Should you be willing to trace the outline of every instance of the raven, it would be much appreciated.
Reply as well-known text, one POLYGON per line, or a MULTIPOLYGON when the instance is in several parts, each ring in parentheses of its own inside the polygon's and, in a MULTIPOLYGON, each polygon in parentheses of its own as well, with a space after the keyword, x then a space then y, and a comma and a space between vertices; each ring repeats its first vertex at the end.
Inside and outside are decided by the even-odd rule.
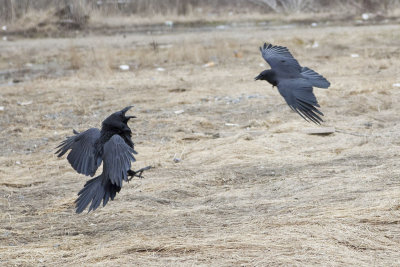
POLYGON ((314 94, 313 93, 313 86, 321 88, 327 88, 331 85, 324 77, 308 67, 301 67, 296 59, 292 55, 286 47, 272 45, 264 43, 264 46, 260 48, 262 56, 271 67, 271 69, 262 71, 254 80, 265 80, 274 86, 277 86, 279 92, 284 98, 290 108, 296 112, 307 121, 309 120, 319 125, 323 121, 319 115, 323 115, 323 113, 316 108, 320 107, 314 94))
POLYGON ((73 130, 74 135, 66 138, 57 148, 56 155, 61 158, 70 149, 67 159, 71 165, 78 173, 93 177, 103 160, 103 172, 98 176, 86 182, 83 189, 78 194, 79 198, 75 201, 76 205, 76 213, 80 213, 91 203, 88 212, 97 209, 103 199, 103 208, 111 198, 112 201, 117 193, 121 190, 122 184, 122 180, 129 181, 134 177, 142 178, 142 172, 150 168, 150 166, 136 171, 131 170, 131 162, 135 161, 133 154, 138 154, 134 149, 134 144, 131 138, 132 131, 127 124, 130 118, 137 118, 134 116, 125 116, 126 112, 133 106, 128 106, 120 111, 113 113, 102 122, 101 130, 96 128, 92 128, 80 133, 73 130))

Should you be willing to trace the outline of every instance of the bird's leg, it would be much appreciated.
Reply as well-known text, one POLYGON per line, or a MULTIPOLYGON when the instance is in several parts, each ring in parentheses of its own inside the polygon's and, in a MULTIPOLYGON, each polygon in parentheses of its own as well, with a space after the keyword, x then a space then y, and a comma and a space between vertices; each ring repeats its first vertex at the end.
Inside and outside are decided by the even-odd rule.
POLYGON ((131 177, 127 180, 130 181, 132 179, 134 178, 132 177, 145 178, 142 175, 143 172, 150 169, 151 168, 152 168, 151 166, 147 166, 147 167, 142 168, 136 171, 132 170, 128 170, 128 176, 129 176, 131 177))

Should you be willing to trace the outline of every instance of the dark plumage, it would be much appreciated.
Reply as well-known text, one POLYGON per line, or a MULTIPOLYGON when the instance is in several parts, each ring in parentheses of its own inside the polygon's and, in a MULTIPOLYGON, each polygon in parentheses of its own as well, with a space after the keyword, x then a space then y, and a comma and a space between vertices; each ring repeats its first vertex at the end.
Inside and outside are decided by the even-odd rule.
POLYGON ((258 75, 254 80, 265 80, 274 86, 278 86, 278 90, 292 110, 296 111, 297 113, 307 121, 309 120, 319 125, 323 121, 319 115, 323 116, 323 113, 316 108, 320 107, 314 94, 313 93, 313 87, 327 88, 331 85, 323 76, 306 67, 301 67, 295 58, 294 58, 286 47, 269 45, 265 43, 263 47, 259 47, 263 57, 271 67, 271 69, 265 70, 258 75))
POLYGON ((151 167, 147 167, 136 171, 131 170, 131 162, 135 161, 133 154, 138 154, 134 149, 134 144, 131 139, 131 130, 127 124, 129 120, 136 116, 125 116, 126 112, 133 106, 129 106, 120 111, 113 113, 103 121, 101 130, 96 128, 92 128, 80 133, 73 129, 74 136, 67 137, 57 148, 56 154, 60 158, 70 150, 67 158, 72 167, 79 173, 89 176, 94 176, 98 167, 103 163, 103 172, 98 176, 90 180, 85 184, 83 189, 78 193, 79 197, 76 201, 76 212, 81 213, 90 203, 89 212, 96 209, 103 200, 103 206, 105 206, 111 197, 112 201, 117 193, 121 190, 122 184, 122 180, 128 181, 135 176, 141 177, 143 171, 151 167), (127 176, 132 176, 129 180, 127 176))

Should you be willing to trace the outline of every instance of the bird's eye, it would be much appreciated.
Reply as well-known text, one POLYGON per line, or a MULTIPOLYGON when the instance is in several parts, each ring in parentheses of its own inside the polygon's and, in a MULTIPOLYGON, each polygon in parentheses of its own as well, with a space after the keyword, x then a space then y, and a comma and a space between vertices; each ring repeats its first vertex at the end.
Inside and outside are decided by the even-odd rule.
POLYGON ((281 60, 282 63, 287 62, 285 60, 281 60))

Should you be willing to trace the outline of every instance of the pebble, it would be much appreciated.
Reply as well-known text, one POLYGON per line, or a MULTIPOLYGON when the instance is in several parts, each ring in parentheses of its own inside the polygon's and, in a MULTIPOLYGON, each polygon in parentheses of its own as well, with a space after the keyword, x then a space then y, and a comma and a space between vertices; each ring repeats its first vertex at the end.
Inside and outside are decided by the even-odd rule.
POLYGON ((126 71, 130 69, 129 65, 120 65, 119 68, 121 70, 126 71))

